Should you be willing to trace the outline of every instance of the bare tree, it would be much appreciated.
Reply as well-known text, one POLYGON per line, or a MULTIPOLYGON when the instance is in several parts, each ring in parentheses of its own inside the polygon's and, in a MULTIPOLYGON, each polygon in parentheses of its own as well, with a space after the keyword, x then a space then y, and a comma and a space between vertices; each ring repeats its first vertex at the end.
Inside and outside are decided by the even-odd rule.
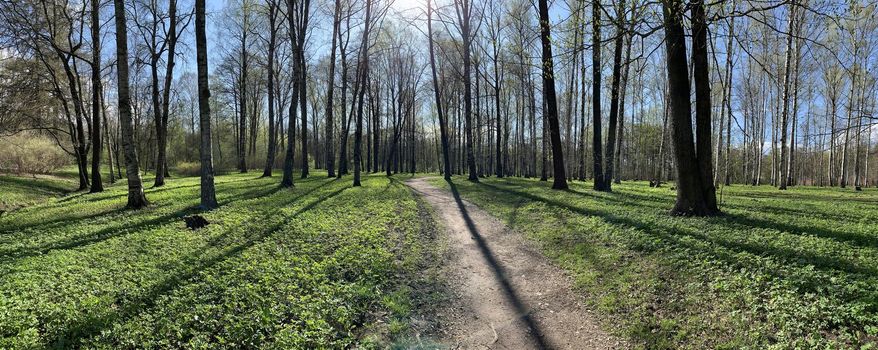
POLYGON ((92 172, 90 193, 103 192, 103 187, 100 170, 102 148, 101 137, 101 96, 103 92, 101 81, 101 59, 100 54, 101 50, 100 41, 100 4, 99 0, 91 0, 91 23, 92 57, 91 67, 92 93, 92 128, 91 132, 92 150, 92 172))
POLYGON ((695 86, 696 148, 697 164, 701 178, 702 196, 707 210, 706 215, 713 215, 719 213, 713 182, 712 139, 712 128, 711 113, 712 113, 708 47, 708 30, 703 0, 693 0, 691 4, 692 30, 693 35, 692 62, 693 79, 695 86))
POLYGON ((280 13, 280 7, 279 0, 268 0, 267 5, 269 24, 269 32, 267 62, 267 86, 268 108, 268 143, 266 161, 262 177, 268 177, 272 176, 272 172, 275 161, 277 141, 276 143, 277 134, 275 122, 275 83, 276 77, 275 66, 277 39, 279 28, 278 18, 280 13))
POLYGON ((368 83, 369 67, 369 33, 372 26, 371 20, 372 0, 366 0, 365 6, 366 12, 360 49, 358 69, 359 93, 357 99, 356 125, 354 138, 354 173, 353 186, 357 187, 361 185, 362 149, 361 151, 363 122, 363 112, 365 92, 365 87, 368 83))
POLYGON ((471 56, 472 50, 473 22, 473 3, 469 0, 455 0, 454 2, 457 21, 462 39, 463 78, 464 90, 464 118, 466 163, 468 170, 468 181, 479 182, 475 161, 473 145, 472 110, 472 61, 471 56))
MULTIPOLYGON (((663 0, 663 11, 667 60, 666 66, 668 79, 669 119, 671 123, 671 134, 677 171, 677 195, 675 205, 671 212, 672 215, 687 215, 704 216, 717 214, 708 204, 705 197, 702 174, 696 149, 692 126, 692 113, 690 103, 690 84, 688 76, 688 65, 686 53, 685 31, 683 25, 683 14, 685 7, 681 0, 663 0)), ((699 29, 694 29, 697 37, 699 29)), ((693 52, 698 50, 693 48, 693 52)))
POLYGON ((599 191, 605 191, 609 190, 608 184, 604 182, 605 177, 603 165, 603 159, 601 109, 601 27, 601 12, 602 10, 600 0, 592 0, 592 7, 593 22, 592 43, 592 95, 593 135, 592 146, 593 162, 594 190, 599 191))
POLYGON ((557 102, 554 77, 554 68, 551 45, 550 21, 547 0, 539 0, 539 13, 541 33, 542 54, 543 97, 547 106, 546 117, 549 123, 550 135, 552 146, 553 174, 554 180, 552 189, 567 189, 566 175, 560 133, 560 127, 558 119, 557 102))
POLYGON ((127 36, 127 24, 124 0, 114 0, 115 10, 117 65, 118 87, 118 105, 122 136, 121 140, 124 151, 128 184, 128 198, 127 207, 137 209, 147 206, 148 202, 144 193, 139 167, 138 158, 134 142, 134 129, 131 116, 131 108, 129 88, 129 70, 127 36))
POLYGON ((200 182, 200 204, 202 209, 208 210, 217 208, 218 204, 215 195, 213 162, 212 155, 210 96, 208 76, 208 65, 207 44, 205 26, 206 21, 205 10, 205 0, 195 0, 195 21, 198 80, 198 93, 199 115, 200 149, 201 175, 200 182))
POLYGON ((613 178, 615 151, 620 111, 623 106, 620 107, 621 82, 622 78, 621 74, 622 66, 622 54, 624 39, 624 27, 625 0, 619 0, 617 6, 616 11, 617 15, 616 22, 617 31, 614 41, 613 71, 612 75, 611 88, 610 113, 608 125, 608 133, 607 144, 605 150, 605 164, 603 177, 602 181, 603 191, 611 191, 613 178))
POLYGON ((795 25, 795 16, 793 11, 795 4, 793 3, 790 8, 788 23, 789 34, 787 36, 787 46, 783 82, 783 96, 781 120, 781 137, 780 142, 781 144, 780 165, 778 177, 780 182, 779 187, 780 190, 786 190, 788 185, 788 174, 789 167, 787 166, 788 158, 787 151, 788 147, 787 144, 788 134, 790 94, 792 93, 791 79, 793 46, 793 37, 794 35, 792 31, 795 25))
POLYGON ((333 111, 334 113, 334 94, 336 67, 336 54, 340 23, 341 0, 334 0, 332 40, 330 55, 329 70, 327 86, 327 94, 325 114, 326 122, 325 148, 326 154, 326 166, 328 177, 335 177, 334 134, 333 130, 334 126, 333 111))

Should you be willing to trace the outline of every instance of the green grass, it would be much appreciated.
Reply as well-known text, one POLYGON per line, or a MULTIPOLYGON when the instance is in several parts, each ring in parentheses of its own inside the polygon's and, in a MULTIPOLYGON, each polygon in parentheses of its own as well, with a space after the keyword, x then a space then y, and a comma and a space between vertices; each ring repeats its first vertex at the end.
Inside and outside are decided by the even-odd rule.
POLYGON ((77 185, 76 183, 65 178, 50 176, 22 177, 7 175, 0 175, 0 211, 9 211, 39 203, 51 198, 60 196, 76 189, 77 185))
MULTIPOLYGON (((723 189, 722 218, 682 218, 669 216, 675 193, 667 187, 652 189, 642 182, 615 185, 613 194, 592 192, 590 183, 573 183, 569 191, 552 191, 547 183, 522 179, 483 179, 479 185, 455 178, 454 190, 537 242, 547 256, 569 272, 582 292, 605 319, 607 327, 633 340, 638 346, 651 349, 689 348, 742 349, 845 348, 875 348, 878 331, 878 192, 795 187, 785 193, 769 187, 734 186, 723 189)), ((447 182, 436 178, 434 184, 451 188, 447 182)))
POLYGON ((408 323, 419 304, 418 289, 431 282, 421 271, 431 269, 434 238, 429 217, 422 205, 399 180, 367 175, 361 188, 351 188, 349 178, 334 181, 318 173, 305 180, 297 180, 295 189, 278 188, 279 178, 258 179, 256 173, 217 177, 217 193, 221 208, 203 215, 212 224, 195 232, 186 229, 181 217, 197 212, 199 178, 172 178, 165 187, 146 190, 151 206, 138 212, 124 209, 126 198, 124 180, 101 194, 73 194, 0 216, 0 348, 282 348, 374 348, 409 335, 408 323))

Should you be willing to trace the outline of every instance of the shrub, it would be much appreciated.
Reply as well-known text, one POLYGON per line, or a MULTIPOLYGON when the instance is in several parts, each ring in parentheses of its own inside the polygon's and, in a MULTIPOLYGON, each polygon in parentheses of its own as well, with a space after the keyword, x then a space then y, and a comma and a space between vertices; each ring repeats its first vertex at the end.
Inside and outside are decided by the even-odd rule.
POLYGON ((64 152, 60 147, 47 137, 31 134, 20 134, 3 138, 3 142, 0 142, 0 171, 18 174, 49 174, 70 163, 71 156, 64 152))
POLYGON ((181 161, 183 162, 178 162, 174 168, 174 171, 181 176, 187 177, 192 176, 200 176, 201 172, 201 166, 200 162, 191 162, 181 161))

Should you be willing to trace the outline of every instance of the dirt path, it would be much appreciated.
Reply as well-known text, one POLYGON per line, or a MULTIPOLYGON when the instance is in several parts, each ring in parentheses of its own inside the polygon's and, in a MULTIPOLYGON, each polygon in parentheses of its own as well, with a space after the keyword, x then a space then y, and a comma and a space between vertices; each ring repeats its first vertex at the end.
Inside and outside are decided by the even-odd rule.
POLYGON ((455 193, 436 188, 422 178, 407 181, 408 185, 424 198, 435 210, 448 236, 450 248, 448 266, 451 273, 450 280, 456 300, 437 315, 443 324, 441 340, 453 348, 467 349, 617 349, 628 347, 625 343, 601 330, 591 313, 584 308, 577 295, 571 292, 571 284, 567 276, 527 243, 520 235, 513 232, 497 219, 469 202, 464 201, 455 193))

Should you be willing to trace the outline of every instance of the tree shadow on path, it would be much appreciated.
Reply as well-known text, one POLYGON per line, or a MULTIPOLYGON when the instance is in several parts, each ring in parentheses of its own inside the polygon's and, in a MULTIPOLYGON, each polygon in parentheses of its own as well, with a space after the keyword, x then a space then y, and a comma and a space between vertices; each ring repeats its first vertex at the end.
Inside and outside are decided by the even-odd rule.
POLYGON ((489 265, 493 271, 495 277, 502 287, 506 297, 521 317, 522 320, 533 333, 534 348, 539 349, 550 349, 554 348, 536 323, 531 316, 530 312, 521 300, 513 286, 511 285, 503 268, 495 258, 493 253, 484 238, 479 232, 466 207, 457 188, 453 182, 447 180, 461 216, 465 222, 468 230, 473 238, 476 242, 485 260, 489 265))

